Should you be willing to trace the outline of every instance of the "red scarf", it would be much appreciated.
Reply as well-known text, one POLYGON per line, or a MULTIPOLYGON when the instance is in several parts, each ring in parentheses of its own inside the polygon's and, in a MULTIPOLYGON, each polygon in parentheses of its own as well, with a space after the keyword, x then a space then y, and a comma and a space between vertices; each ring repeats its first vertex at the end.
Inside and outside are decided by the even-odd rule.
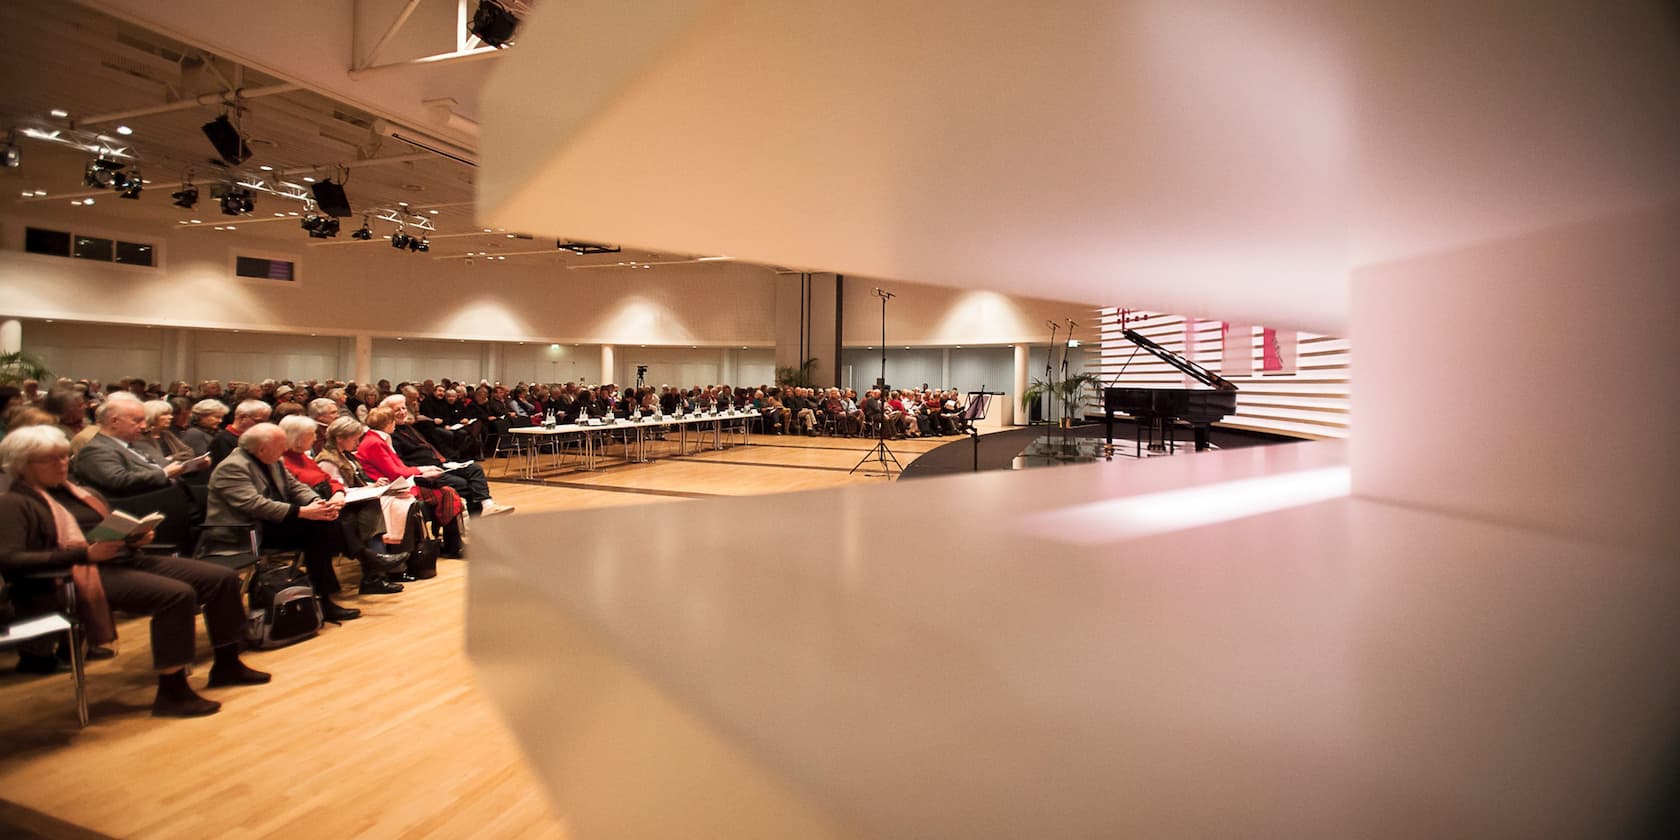
MULTIPOLYGON (((73 564, 71 570, 76 589, 77 608, 86 626, 90 645, 106 645, 117 638, 113 617, 103 587, 99 564, 89 562, 73 564)), ((53 517, 60 550, 85 548, 89 545, 84 534, 71 513, 42 488, 30 486, 47 505, 53 517)), ((66 481, 63 487, 102 517, 109 516, 109 507, 95 495, 73 483, 66 481)))

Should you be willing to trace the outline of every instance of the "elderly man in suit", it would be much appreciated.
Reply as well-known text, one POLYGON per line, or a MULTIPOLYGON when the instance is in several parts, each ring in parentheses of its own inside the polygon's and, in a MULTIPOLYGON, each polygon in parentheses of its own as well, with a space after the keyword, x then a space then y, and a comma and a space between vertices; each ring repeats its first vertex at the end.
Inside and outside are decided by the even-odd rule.
POLYGON ((167 487, 176 476, 199 467, 203 461, 158 463, 132 445, 141 437, 146 425, 146 412, 143 404, 137 397, 118 391, 100 405, 96 415, 99 432, 77 452, 72 463, 72 471, 77 480, 109 496, 129 496, 167 487))
POLYGON ((360 610, 342 607, 330 599, 341 589, 331 560, 345 548, 341 529, 334 524, 342 504, 321 498, 280 464, 287 447, 287 438, 279 426, 261 422, 241 433, 237 448, 218 464, 210 477, 204 541, 206 549, 249 549, 248 528, 255 527, 261 547, 302 550, 307 570, 326 620, 340 622, 360 617, 360 610))

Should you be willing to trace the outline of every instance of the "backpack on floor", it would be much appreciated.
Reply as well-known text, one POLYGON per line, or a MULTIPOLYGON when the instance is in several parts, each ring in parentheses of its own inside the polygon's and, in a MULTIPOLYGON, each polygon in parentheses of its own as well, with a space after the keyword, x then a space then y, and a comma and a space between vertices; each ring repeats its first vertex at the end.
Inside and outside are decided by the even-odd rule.
POLYGON ((309 579, 295 562, 258 571, 254 576, 251 587, 246 635, 250 647, 260 649, 280 647, 315 636, 323 625, 322 612, 309 579))

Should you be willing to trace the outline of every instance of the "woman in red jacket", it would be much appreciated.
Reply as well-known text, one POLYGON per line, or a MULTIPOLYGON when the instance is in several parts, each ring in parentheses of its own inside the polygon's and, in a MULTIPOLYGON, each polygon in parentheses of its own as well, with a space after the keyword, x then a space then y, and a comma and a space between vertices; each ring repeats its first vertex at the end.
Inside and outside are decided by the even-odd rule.
POLYGON ((425 486, 421 484, 441 475, 442 470, 435 466, 414 467, 406 464, 395 453, 390 436, 395 424, 395 414, 388 408, 374 408, 368 412, 366 423, 368 429, 355 454, 370 479, 377 481, 408 477, 417 481, 414 490, 418 498, 432 510, 434 520, 442 527, 444 544, 440 553, 444 558, 459 559, 463 556, 461 529, 463 521, 464 504, 455 490, 446 486, 425 486))

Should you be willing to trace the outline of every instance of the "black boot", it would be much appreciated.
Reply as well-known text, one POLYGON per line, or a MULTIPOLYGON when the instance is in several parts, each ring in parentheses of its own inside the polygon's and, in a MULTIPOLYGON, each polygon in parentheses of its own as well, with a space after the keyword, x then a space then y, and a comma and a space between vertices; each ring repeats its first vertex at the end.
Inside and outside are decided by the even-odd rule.
POLYGON ((444 526, 441 551, 440 556, 449 559, 463 559, 463 540, 461 535, 459 519, 451 521, 444 526))
POLYGON ((359 609, 344 607, 334 602, 328 596, 318 596, 324 620, 337 624, 358 618, 362 615, 359 609))
POLYGON ((234 643, 216 647, 214 662, 209 674, 208 687, 214 688, 223 686, 264 684, 270 682, 271 675, 248 667, 239 658, 239 644, 234 643))
POLYGON ((184 670, 171 673, 158 674, 158 687, 152 710, 153 717, 198 717, 213 714, 220 710, 221 703, 203 698, 198 695, 188 686, 184 670))

